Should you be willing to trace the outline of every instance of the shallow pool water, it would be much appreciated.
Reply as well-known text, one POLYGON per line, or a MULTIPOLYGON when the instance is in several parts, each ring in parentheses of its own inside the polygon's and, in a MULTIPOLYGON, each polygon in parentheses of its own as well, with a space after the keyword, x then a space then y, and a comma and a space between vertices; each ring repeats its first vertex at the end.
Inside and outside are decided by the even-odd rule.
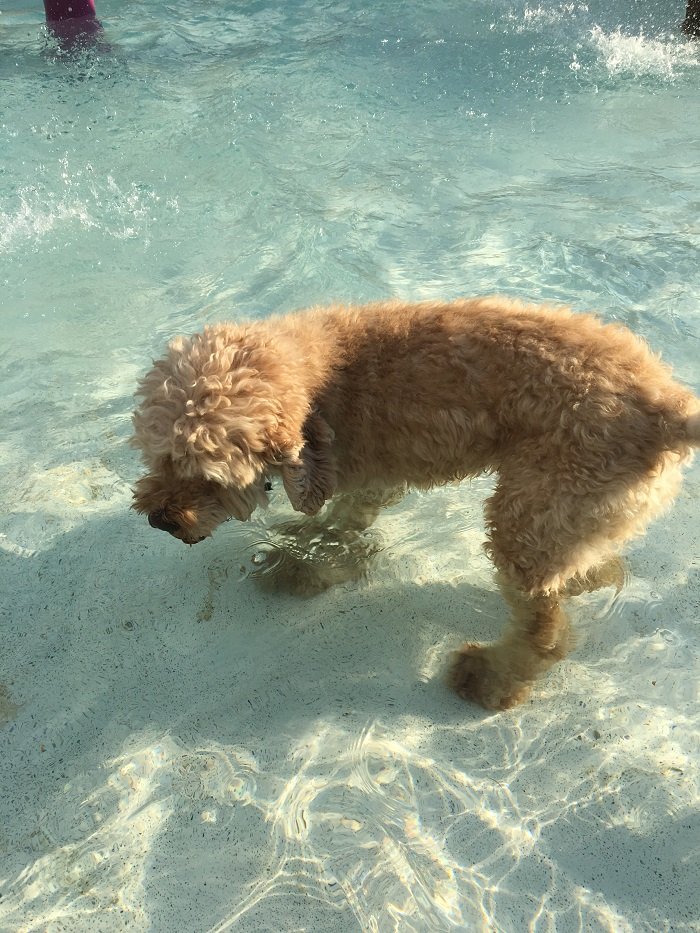
POLYGON ((492 716, 460 702, 442 683, 446 657, 462 640, 495 638, 505 615, 482 548, 481 506, 489 479, 407 498, 387 510, 368 537, 347 551, 318 537, 298 554, 274 526, 293 517, 280 494, 251 524, 228 523, 209 541, 188 550, 129 511, 131 485, 142 469, 127 443, 135 382, 169 337, 217 319, 255 317, 331 300, 446 297, 494 292, 566 303, 627 323, 662 352, 684 382, 700 391, 700 161, 698 152, 700 47, 680 37, 683 2, 356 2, 97 0, 104 33, 90 49, 67 50, 45 33, 39 0, 5 0, 0 9, 0 259, 2 322, 0 761, 0 930, 275 930, 680 931, 697 929, 700 711, 697 690, 700 523, 700 471, 693 466, 675 508, 629 550, 626 585, 575 600, 578 645, 523 708, 492 716), (331 582, 354 562, 345 582, 309 596, 309 578, 331 582))

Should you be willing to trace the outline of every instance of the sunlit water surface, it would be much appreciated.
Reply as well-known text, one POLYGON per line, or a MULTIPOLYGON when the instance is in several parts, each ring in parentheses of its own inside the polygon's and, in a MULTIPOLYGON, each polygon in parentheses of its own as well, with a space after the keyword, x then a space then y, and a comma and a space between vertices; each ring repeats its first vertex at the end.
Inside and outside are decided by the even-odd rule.
POLYGON ((480 544, 487 478, 392 505, 371 533, 354 543, 312 534, 302 549, 273 526, 294 518, 278 492, 269 513, 244 526, 227 523, 212 540, 187 550, 129 511, 131 485, 141 468, 126 443, 135 380, 170 336, 221 318, 257 317, 317 302, 502 293, 569 303, 627 323, 664 353, 684 381, 699 389, 700 48, 679 37, 680 2, 435 2, 431 3, 100 1, 105 34, 95 48, 69 54, 44 34, 39 1, 8 0, 0 16, 0 263, 2 314, 2 650, 0 654, 0 928, 4 930, 481 931, 695 931, 698 915, 698 580, 700 473, 692 468, 677 506, 630 550, 626 586, 576 600, 577 648, 538 688, 531 704, 503 715, 487 715, 452 696, 442 682, 446 657, 464 638, 493 639, 505 615, 480 544))

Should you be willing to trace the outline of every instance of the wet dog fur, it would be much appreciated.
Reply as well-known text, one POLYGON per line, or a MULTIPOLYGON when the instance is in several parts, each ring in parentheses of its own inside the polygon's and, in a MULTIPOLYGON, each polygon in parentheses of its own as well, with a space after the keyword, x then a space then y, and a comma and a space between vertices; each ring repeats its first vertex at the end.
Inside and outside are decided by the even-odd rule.
POLYGON ((408 487, 425 489, 489 471, 497 474, 496 490, 486 503, 487 548, 512 617, 503 638, 491 645, 465 644, 453 660, 450 681, 460 695, 496 710, 524 701, 537 677, 565 655, 569 641, 563 596, 607 583, 609 561, 673 501, 681 480, 681 469, 700 442, 700 402, 628 329, 559 307, 530 305, 498 296, 445 302, 381 302, 361 307, 335 305, 247 323, 214 325, 191 337, 175 339, 139 385, 133 444, 139 449, 149 472, 136 483, 134 506, 154 526, 189 544, 206 539, 225 518, 248 519, 257 506, 266 504, 268 479, 279 475, 293 509, 314 516, 329 500, 357 530, 371 525, 383 504, 408 487))

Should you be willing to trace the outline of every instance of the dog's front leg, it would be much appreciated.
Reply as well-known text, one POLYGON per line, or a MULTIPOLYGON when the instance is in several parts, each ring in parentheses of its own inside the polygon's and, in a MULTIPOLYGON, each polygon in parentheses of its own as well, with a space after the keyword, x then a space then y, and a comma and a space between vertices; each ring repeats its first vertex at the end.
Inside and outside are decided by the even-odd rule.
POLYGON ((500 641, 488 645, 466 644, 457 652, 450 674, 451 685, 461 697, 478 703, 488 709, 503 710, 523 702, 527 697, 535 680, 543 673, 566 655, 569 641, 568 621, 557 597, 546 595, 530 596, 501 578, 499 582, 502 593, 512 609, 512 617, 508 629, 500 641))
POLYGON ((328 525, 344 531, 352 531, 361 532, 371 527, 382 510, 391 505, 398 503, 406 493, 405 484, 391 487, 379 487, 362 489, 354 492, 337 495, 329 505, 326 520, 328 525))

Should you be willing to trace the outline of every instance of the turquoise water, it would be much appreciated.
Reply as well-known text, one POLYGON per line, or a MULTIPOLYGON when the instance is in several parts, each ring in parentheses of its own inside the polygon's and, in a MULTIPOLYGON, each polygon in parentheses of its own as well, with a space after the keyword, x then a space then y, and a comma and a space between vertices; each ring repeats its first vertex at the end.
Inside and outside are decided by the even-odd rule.
MULTIPOLYGON (((291 517, 281 497, 250 525, 228 524, 198 548, 185 549, 129 511, 130 488, 141 467, 127 445, 135 382, 169 337, 217 319, 255 317, 329 300, 444 297, 495 292, 563 302, 626 322, 672 362, 679 377, 699 391, 700 46, 679 38, 683 2, 516 2, 204 3, 97 0, 105 35, 95 48, 69 53, 44 34, 40 2, 8 0, 0 13, 0 248, 3 410, 0 443, 2 650, 0 654, 0 930, 296 930, 673 931, 698 929, 699 716, 697 691, 700 472, 693 466, 675 509, 630 549, 627 585, 575 601, 579 645, 524 708, 493 717, 460 702, 441 684, 445 658, 463 639, 493 639, 505 615, 482 552, 481 503, 490 481, 408 497, 379 520, 358 579, 302 600, 260 570, 279 543, 274 524, 291 517)), ((320 546, 310 555, 322 571, 331 559, 320 546)))

